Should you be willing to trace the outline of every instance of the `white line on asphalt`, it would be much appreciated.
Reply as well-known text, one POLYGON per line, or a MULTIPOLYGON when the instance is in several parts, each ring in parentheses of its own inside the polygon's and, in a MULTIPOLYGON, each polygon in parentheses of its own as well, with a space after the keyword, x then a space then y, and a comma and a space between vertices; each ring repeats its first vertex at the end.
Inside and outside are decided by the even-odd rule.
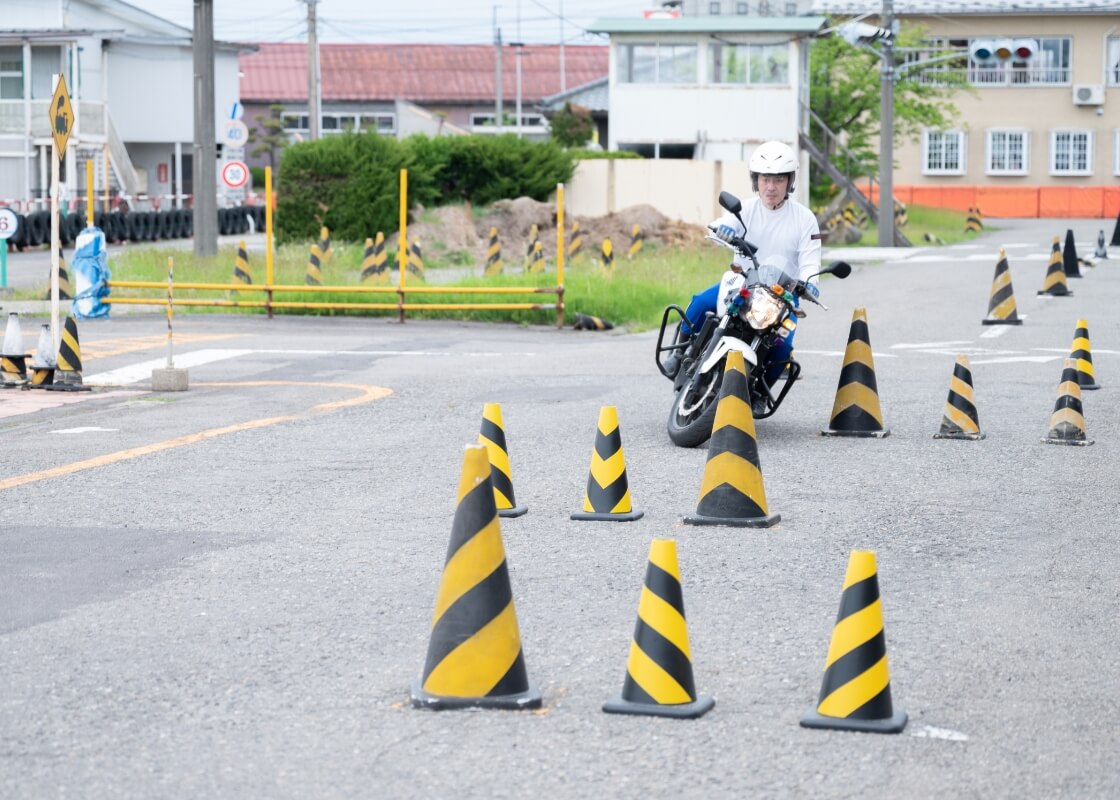
POLYGON ((116 432, 120 429, 97 427, 75 427, 77 428, 63 429, 51 431, 54 434, 78 434, 96 432, 116 432))
POLYGON ((1020 362, 1041 363, 1045 363, 1062 358, 1059 356, 1014 356, 977 360, 972 360, 972 365, 985 364, 1014 363, 1020 362))
POLYGON ((955 250, 978 249, 982 246, 981 245, 975 244, 958 244, 954 245, 950 245, 947 249, 955 250))
MULTIPOLYGON (((166 358, 159 358, 84 377, 83 383, 96 386, 115 385, 127 385, 151 378, 151 370, 165 367, 167 362, 166 358)), ((250 354, 253 350, 235 349, 204 349, 174 356, 174 366, 178 368, 187 368, 250 354)))
POLYGON ((971 344, 971 340, 955 340, 953 341, 948 341, 921 343, 912 344, 906 343, 892 344, 890 349, 914 349, 941 348, 956 345, 971 344))
POLYGON ((951 741, 968 741, 969 737, 964 733, 950 729, 939 728, 928 725, 923 725, 912 731, 911 736, 919 738, 927 738, 951 741))
POLYGON ((1002 325, 1000 326, 994 326, 983 332, 980 336, 987 339, 997 338, 1005 334, 1011 327, 1002 325))
POLYGON ((537 356, 536 352, 469 352, 408 350, 404 351, 394 350, 344 351, 330 350, 296 350, 274 349, 256 349, 248 352, 267 354, 364 356, 413 356, 436 357, 482 357, 537 356))

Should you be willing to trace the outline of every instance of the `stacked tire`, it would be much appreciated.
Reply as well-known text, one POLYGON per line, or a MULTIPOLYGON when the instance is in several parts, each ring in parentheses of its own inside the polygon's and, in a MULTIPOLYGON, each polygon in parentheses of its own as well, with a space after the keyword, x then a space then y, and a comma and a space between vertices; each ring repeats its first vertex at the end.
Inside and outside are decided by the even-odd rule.
MULTIPOLYGON (((103 231, 108 242, 117 243, 125 241, 140 242, 193 237, 193 209, 169 209, 160 211, 94 212, 94 225, 103 231)), ((218 228, 220 236, 243 235, 252 230, 263 231, 265 211, 263 206, 246 206, 218 210, 218 228)), ((19 215, 19 229, 10 242, 19 249, 49 245, 51 236, 50 215, 49 211, 39 211, 26 215, 19 215)), ((71 246, 85 226, 86 216, 76 211, 60 216, 60 242, 65 247, 71 246)))

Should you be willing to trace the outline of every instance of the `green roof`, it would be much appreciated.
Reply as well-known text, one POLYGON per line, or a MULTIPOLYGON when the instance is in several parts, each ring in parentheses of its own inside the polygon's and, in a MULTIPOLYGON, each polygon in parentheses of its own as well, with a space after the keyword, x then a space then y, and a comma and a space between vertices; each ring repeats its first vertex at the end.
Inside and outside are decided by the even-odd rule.
POLYGON ((760 17, 704 15, 700 16, 659 19, 629 18, 599 18, 587 28, 589 32, 613 34, 712 33, 799 33, 812 34, 825 26, 826 18, 822 16, 780 17, 760 17))

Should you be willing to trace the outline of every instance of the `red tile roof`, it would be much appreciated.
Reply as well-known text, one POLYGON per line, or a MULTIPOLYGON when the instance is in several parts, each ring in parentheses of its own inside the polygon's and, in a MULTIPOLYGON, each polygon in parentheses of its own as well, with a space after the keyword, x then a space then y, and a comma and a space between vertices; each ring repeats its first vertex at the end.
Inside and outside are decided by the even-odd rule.
MULTIPOLYGON (((488 45, 371 45, 327 44, 320 45, 322 101, 390 101, 398 98, 414 102, 487 102, 495 99, 495 47, 488 45)), ((307 47, 302 44, 261 43, 257 52, 240 55, 240 92, 242 102, 305 101, 307 97, 307 47)), ((522 100, 528 104, 561 91, 558 45, 524 45, 522 60, 522 100)), ((565 46, 566 87, 571 88, 608 75, 608 50, 607 46, 565 46)), ((502 56, 504 97, 512 101, 516 91, 516 57, 514 49, 506 46, 502 56)))

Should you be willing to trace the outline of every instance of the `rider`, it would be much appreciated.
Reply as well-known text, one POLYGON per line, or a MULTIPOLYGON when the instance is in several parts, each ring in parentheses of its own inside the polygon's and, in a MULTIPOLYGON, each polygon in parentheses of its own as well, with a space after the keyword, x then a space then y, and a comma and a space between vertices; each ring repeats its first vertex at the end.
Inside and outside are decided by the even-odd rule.
MULTIPOLYGON (((794 152, 787 144, 777 141, 769 141, 756 148, 749 161, 752 187, 759 197, 744 202, 741 215, 746 225, 745 230, 732 213, 727 212, 709 225, 719 239, 730 241, 734 236, 743 237, 757 248, 755 254, 760 264, 770 260, 793 265, 797 276, 807 284, 807 292, 815 298, 819 297, 816 274, 821 268, 821 236, 815 215, 805 206, 791 199, 798 165, 794 152)), ((719 282, 693 297, 686 311, 686 320, 681 327, 682 340, 687 341, 702 325, 707 312, 716 312, 719 282)), ((768 359, 772 364, 790 359, 794 336, 792 332, 788 338, 779 340, 770 352, 768 359)), ((675 372, 685 348, 674 351, 666 365, 671 375, 675 372)), ((731 266, 736 272, 751 265, 749 261, 736 254, 731 266)), ((781 376, 782 367, 776 366, 767 371, 767 381, 772 384, 781 376)))

